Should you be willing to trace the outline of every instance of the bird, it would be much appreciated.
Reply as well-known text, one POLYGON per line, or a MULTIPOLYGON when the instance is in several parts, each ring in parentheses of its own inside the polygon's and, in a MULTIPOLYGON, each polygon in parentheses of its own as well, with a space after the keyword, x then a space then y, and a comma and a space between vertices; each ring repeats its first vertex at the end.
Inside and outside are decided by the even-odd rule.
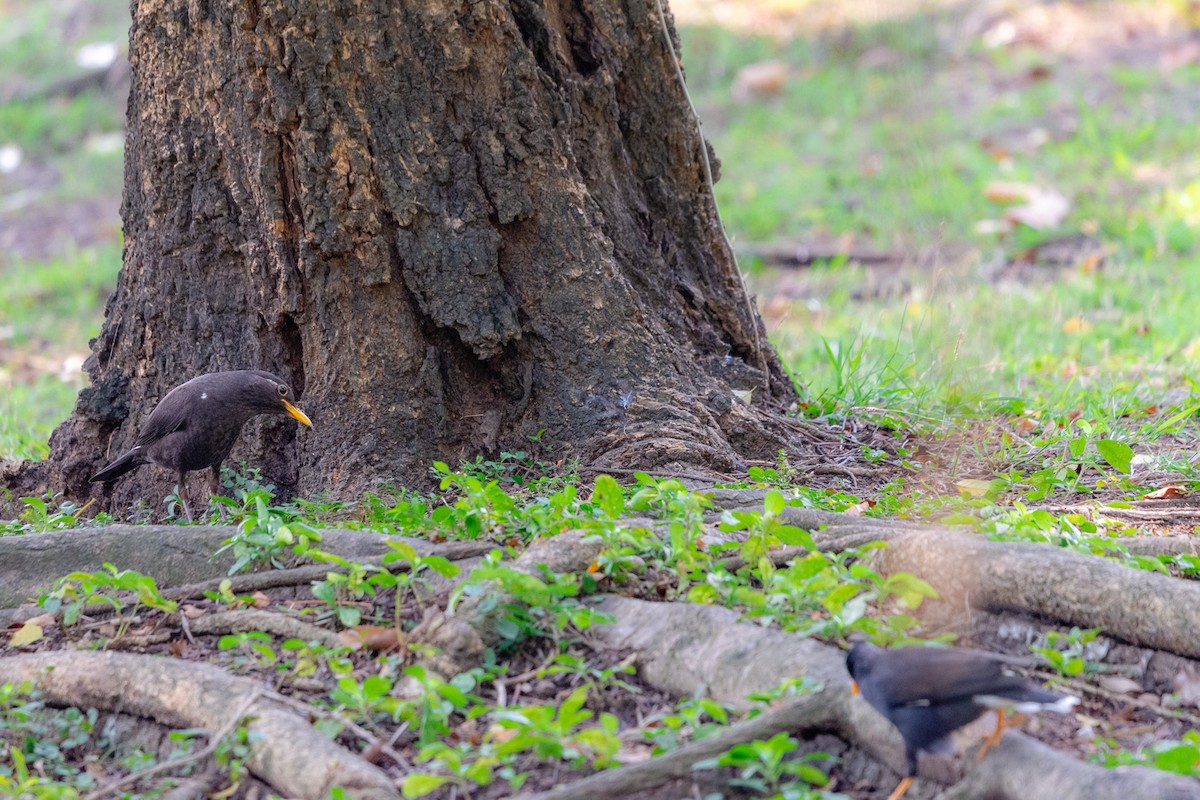
POLYGON ((982 716, 989 709, 996 709, 1001 729, 1004 723, 1004 709, 1011 708, 1023 713, 1051 710, 1066 714, 1078 702, 1078 698, 1049 691, 1004 671, 1005 662, 989 654, 964 649, 918 646, 887 650, 860 641, 847 654, 847 667, 853 680, 853 689, 900 731, 906 747, 907 774, 887 800, 898 800, 907 791, 917 773, 919 752, 947 752, 949 734, 982 716))
POLYGON ((227 458, 247 420, 262 414, 288 415, 311 429, 312 424, 308 416, 288 400, 294 394, 288 385, 272 373, 260 370, 232 370, 201 375, 175 387, 162 398, 143 425, 133 447, 92 476, 90 482, 110 483, 146 463, 153 463, 178 473, 179 492, 188 521, 193 521, 186 499, 186 478, 189 471, 212 468, 213 490, 218 487, 222 462, 227 458))

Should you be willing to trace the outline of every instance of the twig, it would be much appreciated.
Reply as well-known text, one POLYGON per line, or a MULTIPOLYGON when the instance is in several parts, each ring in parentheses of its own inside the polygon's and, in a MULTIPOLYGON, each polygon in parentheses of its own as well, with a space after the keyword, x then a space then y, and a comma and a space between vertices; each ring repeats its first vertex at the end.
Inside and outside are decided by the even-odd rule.
POLYGON ((133 772, 84 796, 83 800, 97 800, 122 788, 165 771, 173 770, 193 762, 202 760, 213 754, 225 736, 235 729, 246 715, 253 703, 265 695, 262 689, 251 691, 238 710, 222 728, 209 737, 208 743, 200 751, 167 761, 146 769, 133 772))

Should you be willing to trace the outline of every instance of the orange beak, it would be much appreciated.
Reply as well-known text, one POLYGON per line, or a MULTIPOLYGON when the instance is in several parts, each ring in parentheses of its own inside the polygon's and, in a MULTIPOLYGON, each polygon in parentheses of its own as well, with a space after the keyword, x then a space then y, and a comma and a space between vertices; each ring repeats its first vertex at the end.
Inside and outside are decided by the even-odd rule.
POLYGON ((306 426, 311 428, 312 424, 308 417, 300 410, 294 406, 285 399, 280 399, 288 413, 288 414, 306 426))
POLYGON ((859 684, 856 681, 852 680, 852 695, 857 696, 860 692, 859 684))

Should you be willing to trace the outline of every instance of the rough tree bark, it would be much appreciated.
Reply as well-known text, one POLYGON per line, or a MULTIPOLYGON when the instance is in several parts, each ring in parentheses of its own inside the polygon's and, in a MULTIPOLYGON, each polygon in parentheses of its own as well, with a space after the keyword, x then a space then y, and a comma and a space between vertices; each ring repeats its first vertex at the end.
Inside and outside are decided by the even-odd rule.
MULTIPOLYGON (((176 383, 204 371, 248 367, 271 369, 292 383, 316 426, 310 433, 272 419, 251 424, 232 460, 250 455, 283 490, 354 495, 376 481, 423 482, 430 460, 523 445, 540 430, 557 451, 608 468, 693 462, 730 470, 744 457, 770 457, 786 440, 763 421, 795 391, 769 346, 722 232, 706 175, 705 148, 676 70, 678 54, 669 12, 654 0, 532 0, 397 4, 380 0, 134 1, 124 203, 125 262, 73 416, 52 437, 50 461, 30 475, 77 498, 96 491, 85 480, 107 456, 128 446, 156 400, 176 383), (753 407, 736 400, 732 390, 753 390, 753 407)), ((117 484, 114 509, 163 488, 165 476, 147 468, 117 484)))

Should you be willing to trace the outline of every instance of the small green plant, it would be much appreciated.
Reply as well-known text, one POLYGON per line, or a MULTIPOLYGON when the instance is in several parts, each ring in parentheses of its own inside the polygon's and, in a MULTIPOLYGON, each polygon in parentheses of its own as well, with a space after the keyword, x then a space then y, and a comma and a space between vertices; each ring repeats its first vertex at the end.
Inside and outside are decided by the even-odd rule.
POLYGON ((543 566, 541 578, 503 564, 501 551, 494 550, 472 571, 468 580, 457 588, 451 598, 451 609, 464 597, 478 597, 480 612, 489 612, 504 604, 496 626, 504 639, 501 646, 510 646, 527 637, 548 637, 557 640, 567 629, 585 630, 597 622, 611 621, 611 617, 579 602, 577 597, 585 584, 594 583, 590 576, 554 573, 543 566))
POLYGON ((732 708, 708 697, 698 696, 680 700, 672 711, 649 718, 643 728, 643 736, 653 743, 655 755, 674 749, 690 740, 699 740, 729 725, 732 708))
POLYGON ((247 760, 252 757, 262 736, 261 732, 252 732, 243 726, 238 726, 218 743, 213 755, 215 763, 228 777, 230 784, 237 786, 249 773, 249 769, 246 765, 247 760))
POLYGON ((814 791, 810 787, 827 785, 829 777, 812 762, 832 763, 835 759, 824 753, 810 753, 797 758, 787 758, 798 746, 797 742, 785 732, 780 732, 767 741, 758 740, 735 745, 719 757, 698 762, 694 769, 709 769, 717 767, 732 767, 738 771, 738 776, 730 784, 748 789, 761 797, 780 797, 789 800, 815 800, 832 796, 814 791))
POLYGON ((80 754, 86 750, 105 745, 97 730, 98 712, 94 709, 83 710, 76 708, 52 709, 47 706, 31 680, 17 684, 9 683, 0 685, 0 796, 24 798, 74 798, 77 790, 95 788, 95 778, 77 766, 80 754), (27 765, 32 762, 36 767, 31 774, 27 765))
POLYGON ((1045 635, 1047 646, 1030 646, 1031 650, 1041 656, 1047 664, 1066 677, 1078 676, 1085 671, 1095 671, 1096 665, 1085 660, 1085 652, 1088 645, 1096 639, 1101 629, 1081 629, 1073 626, 1069 632, 1047 631, 1045 635))
POLYGON ((218 640, 218 649, 223 651, 232 650, 239 651, 234 660, 235 666, 249 666, 253 668, 264 669, 274 666, 278 660, 278 656, 273 646, 273 640, 271 636, 261 631, 245 631, 221 636, 218 640))
POLYGON ((1167 740, 1155 742, 1136 752, 1126 750, 1113 740, 1101 740, 1102 751, 1092 756, 1092 760, 1110 768, 1129 765, 1147 766, 1164 771, 1192 777, 1200 777, 1200 732, 1189 730, 1178 740, 1167 740))
POLYGON ((307 554, 316 561, 333 564, 343 568, 343 572, 329 571, 324 580, 315 582, 311 590, 314 597, 324 602, 336 615, 340 624, 346 627, 353 627, 361 623, 362 609, 358 602, 375 597, 379 583, 378 576, 387 572, 380 567, 353 562, 338 555, 313 548, 307 554))
POLYGON ((228 573, 232 575, 256 566, 269 565, 279 569, 284 566, 282 559, 288 551, 297 555, 305 555, 313 543, 320 541, 321 537, 317 531, 296 519, 288 519, 280 509, 272 508, 267 504, 274 498, 264 489, 247 490, 240 511, 241 521, 235 534, 223 542, 216 555, 232 550, 235 560, 228 573))
POLYGON ((548 665, 537 671, 538 678, 556 675, 568 675, 571 686, 582 686, 590 691, 594 690, 602 694, 610 689, 617 689, 634 693, 641 692, 640 688, 618 677, 620 675, 632 675, 636 672, 630 660, 610 667, 597 667, 589 665, 586 659, 567 653, 558 653, 548 665))
POLYGON ((811 535, 802 529, 784 523, 779 519, 788 502, 779 490, 770 490, 764 499, 764 511, 758 512, 725 511, 722 517, 721 530, 728 532, 746 530, 746 538, 740 553, 742 560, 755 565, 763 581, 768 582, 775 571, 775 565, 769 557, 770 550, 777 545, 801 546, 810 551, 816 550, 811 535))
POLYGON ((116 639, 123 636, 140 608, 147 607, 170 613, 176 611, 177 603, 163 597, 153 578, 133 570, 118 570, 112 563, 104 563, 101 572, 74 572, 58 580, 51 591, 39 597, 39 606, 53 613, 61 612, 64 626, 71 626, 75 624, 87 606, 98 603, 107 603, 119 614, 132 595, 133 604, 130 613, 121 619, 116 639))
POLYGON ((56 507, 51 506, 55 501, 53 493, 48 493, 42 497, 30 496, 18 498, 25 507, 16 520, 0 522, 0 535, 9 534, 37 533, 74 527, 79 524, 80 512, 84 510, 90 502, 81 508, 71 501, 64 501, 56 507))
MULTIPOLYGON (((404 798, 422 797, 448 784, 455 786, 466 796, 470 796, 470 789, 474 786, 487 786, 492 782, 494 770, 504 762, 493 753, 494 749, 489 743, 478 747, 466 742, 450 743, 434 741, 421 748, 415 760, 428 768, 428 772, 409 772, 400 786, 404 798)), ((512 786, 514 790, 519 788, 524 779, 512 786)))
POLYGON ((671 478, 663 479, 639 472, 634 475, 636 487, 627 505, 630 510, 654 513, 668 522, 667 539, 660 544, 663 561, 674 568, 677 575, 679 593, 686 591, 689 573, 705 568, 710 560, 708 554, 701 551, 698 546, 703 528, 705 509, 711 506, 711 502, 703 496, 688 489, 680 480, 671 478))
POLYGON ((587 690, 581 687, 575 690, 558 705, 514 706, 496 710, 492 714, 497 729, 488 735, 495 745, 496 754, 501 757, 529 751, 537 758, 567 761, 576 767, 591 763, 600 769, 610 764, 620 748, 620 741, 617 736, 618 721, 614 715, 606 713, 599 714, 596 726, 584 727, 593 717, 593 713, 583 707, 587 697, 587 690))
POLYGON ((400 625, 400 611, 403 598, 411 591, 419 609, 423 608, 422 588, 424 572, 434 572, 445 578, 453 578, 461 572, 460 568, 442 556, 434 555, 419 556, 411 545, 404 541, 388 540, 387 544, 391 552, 385 554, 382 560, 386 570, 370 578, 380 589, 391 588, 395 590, 394 613, 394 623, 400 625))
POLYGON ((26 758, 17 747, 11 745, 8 749, 11 767, 7 767, 0 761, 0 795, 25 800, 76 800, 79 796, 78 788, 56 780, 29 773, 26 758))

